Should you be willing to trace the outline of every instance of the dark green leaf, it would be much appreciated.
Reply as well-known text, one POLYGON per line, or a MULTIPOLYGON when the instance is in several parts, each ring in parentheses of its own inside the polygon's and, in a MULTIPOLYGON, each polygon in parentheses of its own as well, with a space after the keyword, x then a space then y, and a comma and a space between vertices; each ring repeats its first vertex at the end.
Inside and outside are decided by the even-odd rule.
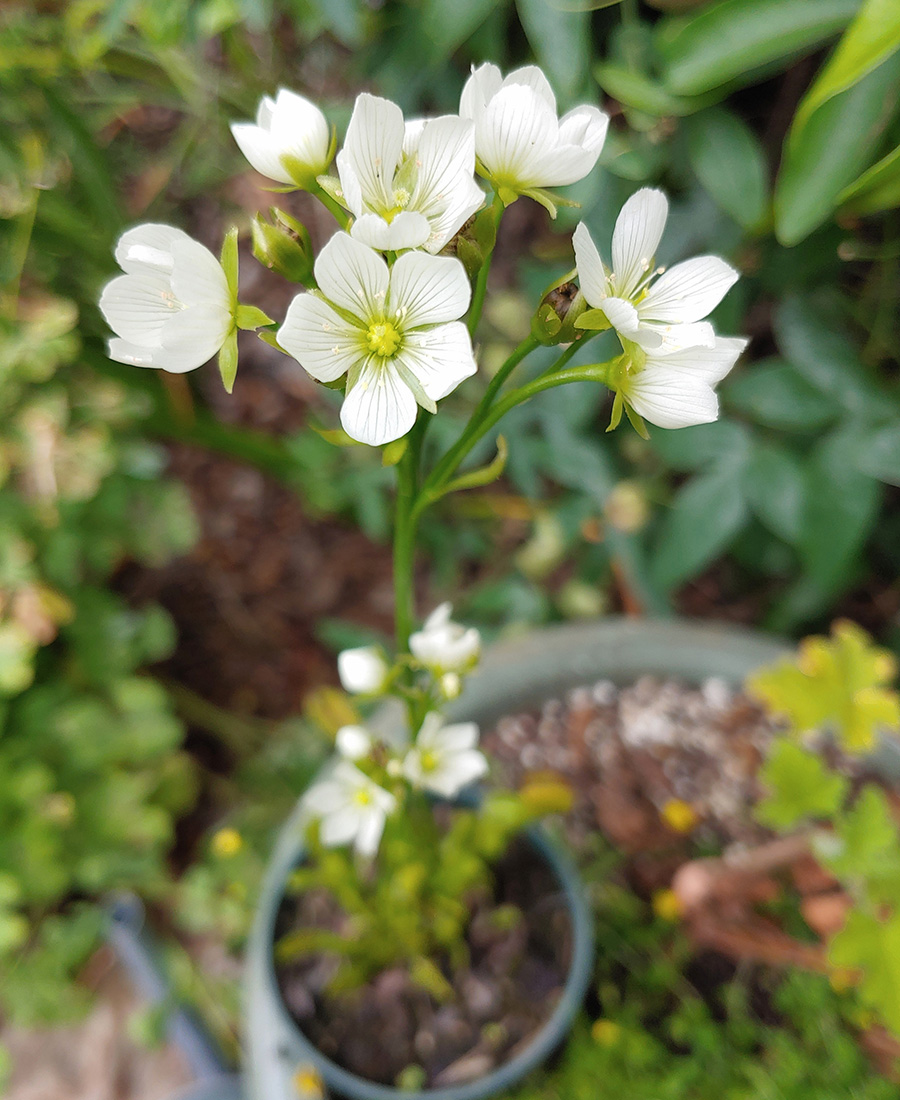
POLYGON ((669 589, 695 575, 725 549, 746 521, 747 509, 741 486, 741 463, 732 463, 724 467, 696 476, 678 492, 659 532, 650 572, 656 583, 664 589, 669 589))
POLYGON ((787 139, 775 191, 775 224, 777 239, 787 247, 798 243, 830 216, 838 204, 838 196, 871 162, 876 144, 893 114, 900 68, 900 55, 886 61, 854 86, 828 99, 807 119, 796 119, 787 139))
POLYGON ((728 406, 739 410, 763 426, 790 431, 811 431, 823 426, 836 418, 840 411, 839 404, 807 381, 792 364, 777 358, 773 358, 752 364, 728 382, 723 395, 728 406))
POLYGON ((449 3, 444 0, 424 0, 421 10, 421 29, 434 48, 435 56, 443 57, 452 52, 468 38, 487 18, 496 5, 496 0, 455 0, 449 3))
POLYGON ((539 64, 544 70, 564 103, 570 102, 587 87, 590 35, 590 15, 588 11, 562 11, 551 6, 547 0, 516 0, 516 7, 527 38, 539 64))
POLYGON ((747 230, 759 229, 768 216, 768 185, 765 155, 758 138, 740 117, 724 108, 710 108, 685 121, 689 153, 694 171, 715 202, 747 230))
POLYGON ((713 423, 672 431, 655 430, 651 435, 651 445, 668 467, 677 470, 696 470, 724 456, 738 458, 747 454, 749 446, 749 434, 743 425, 727 420, 719 420, 713 423))
POLYGON ((891 485, 900 486, 900 431, 895 423, 867 436, 864 446, 859 449, 857 457, 857 468, 863 473, 891 485))
POLYGON ((665 83, 672 92, 685 95, 699 94, 729 82, 752 83, 758 68, 808 53, 842 30, 856 13, 860 0, 720 0, 697 14, 685 17, 663 19, 658 26, 658 46, 666 65, 665 83))
POLYGON ((805 569, 811 579, 825 590, 831 589, 848 576, 852 564, 864 545, 877 518, 881 493, 878 483, 858 470, 858 456, 863 437, 857 433, 843 432, 828 437, 819 444, 812 454, 807 470, 808 479, 806 501, 798 548, 805 569))
POLYGON ((900 206, 900 145, 864 172, 838 196, 838 204, 852 213, 863 215, 875 213, 900 206))
POLYGON ((792 545, 796 543, 800 535, 806 489, 806 479, 799 463, 794 456, 782 448, 760 444, 753 452, 745 470, 744 479, 744 488, 749 504, 762 523, 778 536, 792 545))
POLYGON ((662 85, 645 74, 623 63, 609 61, 597 64, 594 69, 594 75, 601 88, 610 96, 626 106, 656 117, 677 116, 686 116, 700 109, 707 101, 706 97, 685 97, 672 94, 662 85))

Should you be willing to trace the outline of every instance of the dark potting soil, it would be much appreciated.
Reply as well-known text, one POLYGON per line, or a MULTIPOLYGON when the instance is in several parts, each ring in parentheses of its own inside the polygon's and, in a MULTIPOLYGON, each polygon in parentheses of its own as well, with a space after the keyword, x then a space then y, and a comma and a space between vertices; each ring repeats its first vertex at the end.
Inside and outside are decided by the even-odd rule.
MULTIPOLYGON (((467 937, 470 959, 468 967, 443 972, 453 988, 453 997, 442 1004, 413 982, 402 966, 381 972, 368 986, 352 994, 333 995, 327 987, 338 960, 323 955, 281 966, 278 975, 283 1001, 303 1032, 327 1057, 351 1072, 375 1082, 392 1085, 411 1073, 420 1086, 439 1088, 480 1078, 524 1049, 553 1011, 564 986, 572 951, 572 929, 562 893, 551 869, 525 840, 516 842, 495 870, 493 897, 475 900, 467 937), (523 917, 513 928, 499 928, 489 919, 496 905, 515 905, 523 917)), ((312 890, 298 898, 285 898, 276 927, 276 938, 297 927, 323 927, 340 931, 347 920, 332 898, 312 890)))

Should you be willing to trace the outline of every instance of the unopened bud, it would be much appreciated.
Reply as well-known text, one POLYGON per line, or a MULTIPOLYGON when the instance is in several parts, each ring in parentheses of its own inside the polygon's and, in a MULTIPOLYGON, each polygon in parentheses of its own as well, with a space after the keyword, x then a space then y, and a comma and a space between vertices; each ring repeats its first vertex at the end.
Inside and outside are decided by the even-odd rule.
POLYGON ((582 335, 580 330, 576 329, 575 322, 588 306, 578 286, 570 281, 566 281, 553 288, 545 295, 532 319, 531 327, 532 335, 543 344, 548 345, 571 342, 582 335))
POLYGON ((312 278, 313 254, 309 235, 304 225, 274 206, 270 211, 271 223, 267 222, 259 213, 252 222, 253 255, 265 266, 292 281, 307 284, 312 278))

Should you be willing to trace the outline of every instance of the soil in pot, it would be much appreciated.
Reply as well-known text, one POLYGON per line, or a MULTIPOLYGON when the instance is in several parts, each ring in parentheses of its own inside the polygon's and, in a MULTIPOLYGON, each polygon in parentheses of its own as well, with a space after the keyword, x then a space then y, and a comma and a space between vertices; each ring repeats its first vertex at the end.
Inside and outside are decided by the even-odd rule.
MULTIPOLYGON (((475 900, 467 934, 468 966, 454 970, 443 968, 453 994, 440 1001, 412 982, 407 970, 399 967, 382 972, 372 983, 353 993, 334 994, 327 989, 337 961, 323 954, 279 966, 278 979, 283 1001, 300 1028, 321 1052, 344 1069, 381 1084, 436 1088, 459 1084, 482 1077, 524 1049, 553 1012, 566 980, 572 951, 572 929, 565 902, 553 872, 525 838, 516 841, 495 869, 493 897, 475 900), (522 916, 517 921, 498 923, 494 916, 500 906, 514 906, 522 916)), ((276 926, 276 940, 293 929, 316 927, 342 932, 346 918, 333 898, 319 891, 310 891, 283 901, 276 926)))

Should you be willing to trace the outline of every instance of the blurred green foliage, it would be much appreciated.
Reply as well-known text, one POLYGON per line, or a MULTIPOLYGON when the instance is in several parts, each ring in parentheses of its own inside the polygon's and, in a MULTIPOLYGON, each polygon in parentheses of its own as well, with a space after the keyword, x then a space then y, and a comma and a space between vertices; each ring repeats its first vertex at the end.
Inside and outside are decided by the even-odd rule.
MULTIPOLYGON (((642 184, 663 185, 673 198, 663 261, 706 250, 727 256, 746 276, 717 313, 718 328, 754 336, 746 361, 722 387, 723 420, 713 425, 638 439, 624 432, 606 437, 594 395, 558 389, 503 423, 509 452, 503 491, 463 494, 430 515, 422 537, 436 586, 456 593, 478 563, 480 582, 467 598, 469 615, 494 628, 602 612, 614 598, 657 615, 670 614, 692 582, 715 567, 714 601, 752 601, 751 618, 783 632, 822 622, 846 594, 885 589, 900 569, 897 349, 900 338, 900 120, 896 100, 900 30, 893 0, 717 0, 697 4, 571 3, 564 0, 77 0, 66 4, 4 3, 0 13, 0 832, 14 841, 0 848, 0 986, 4 1000, 30 1019, 73 1004, 65 980, 94 942, 97 912, 81 902, 114 885, 132 884, 149 895, 165 888, 173 819, 193 797, 192 764, 180 753, 181 729, 164 692, 138 670, 169 653, 175 638, 161 610, 128 608, 108 585, 125 558, 156 565, 190 544, 195 528, 182 490, 164 480, 160 438, 186 438, 254 462, 300 490, 311 512, 350 515, 376 539, 388 536, 390 472, 363 448, 337 449, 310 429, 282 441, 219 424, 200 407, 193 425, 175 419, 159 377, 106 363, 96 298, 113 269, 111 248, 123 225, 140 219, 188 223, 199 202, 229 208, 222 181, 244 169, 226 128, 281 82, 300 91, 326 88, 322 103, 340 129, 357 87, 371 86, 412 112, 454 110, 468 63, 489 59, 507 68, 535 59, 547 70, 563 106, 604 100, 614 119, 600 169, 571 192, 583 208, 560 213, 560 230, 583 217, 604 251, 621 201, 642 184), (493 566, 498 517, 531 531, 522 553, 493 566)), ((484 363, 496 365, 526 328, 542 288, 572 265, 569 245, 529 228, 517 234, 531 247, 514 286, 492 296, 481 338, 484 363)), ((236 936, 246 921, 246 899, 216 910, 228 887, 227 863, 212 859, 185 880, 198 929, 222 925, 236 936)), ((453 397, 428 444, 446 448, 459 425, 453 397)), ((483 383, 475 378, 461 390, 466 403, 483 383)), ((492 457, 488 439, 475 464, 492 457)))

